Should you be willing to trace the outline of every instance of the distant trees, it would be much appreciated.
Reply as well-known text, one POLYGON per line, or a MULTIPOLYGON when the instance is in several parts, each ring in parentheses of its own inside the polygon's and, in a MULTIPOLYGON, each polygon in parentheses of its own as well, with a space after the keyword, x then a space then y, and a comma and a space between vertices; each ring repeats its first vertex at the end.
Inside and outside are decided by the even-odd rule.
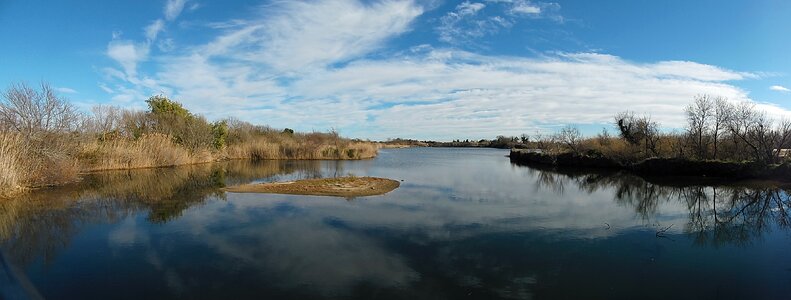
POLYGON ((521 134, 520 137, 520 142, 523 144, 527 144, 530 140, 529 136, 526 134, 521 134))
POLYGON ((615 115, 613 124, 617 131, 617 137, 612 137, 606 128, 593 138, 583 138, 578 129, 571 126, 564 127, 555 134, 535 133, 525 147, 549 152, 565 151, 579 153, 597 153, 621 161, 636 161, 653 157, 666 157, 707 160, 750 161, 766 164, 778 163, 786 154, 783 149, 791 148, 791 121, 785 118, 777 120, 772 118, 765 112, 757 109, 755 104, 748 102, 735 103, 723 97, 708 95, 697 95, 684 110, 687 122, 681 131, 662 132, 659 124, 648 116, 639 116, 632 112, 622 112, 615 115))

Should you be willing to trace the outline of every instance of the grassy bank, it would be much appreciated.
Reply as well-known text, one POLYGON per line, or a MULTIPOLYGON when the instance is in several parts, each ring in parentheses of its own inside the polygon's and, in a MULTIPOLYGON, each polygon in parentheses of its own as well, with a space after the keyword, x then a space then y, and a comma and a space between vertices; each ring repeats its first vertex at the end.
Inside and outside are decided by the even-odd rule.
POLYGON ((107 106, 97 106, 89 113, 78 112, 68 101, 58 97, 48 85, 42 85, 39 90, 23 84, 10 86, 0 101, 0 193, 0 197, 7 197, 31 188, 50 185, 57 185, 78 180, 80 173, 105 170, 165 167, 237 159, 264 160, 290 159, 307 160, 341 160, 374 158, 378 153, 378 145, 372 142, 343 138, 336 131, 303 133, 288 129, 279 130, 234 119, 225 119, 214 122, 207 121, 203 116, 191 113, 179 103, 160 95, 146 100, 148 111, 137 111, 107 106))
POLYGON ((81 172, 108 170, 165 167, 230 160, 281 160, 285 159, 304 160, 352 160, 373 158, 378 154, 378 148, 374 143, 364 142, 353 142, 344 139, 337 143, 324 142, 312 143, 298 137, 285 136, 261 137, 248 141, 232 144, 218 150, 204 149, 192 151, 173 142, 171 137, 159 134, 143 135, 138 140, 121 140, 105 142, 95 141, 82 145, 78 154, 78 165, 81 172))

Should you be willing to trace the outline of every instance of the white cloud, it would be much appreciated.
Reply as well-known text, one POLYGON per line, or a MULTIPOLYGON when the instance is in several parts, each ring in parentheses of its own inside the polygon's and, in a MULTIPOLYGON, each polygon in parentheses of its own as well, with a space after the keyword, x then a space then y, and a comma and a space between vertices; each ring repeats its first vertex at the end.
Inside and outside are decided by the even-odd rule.
MULTIPOLYGON (((108 67, 105 71, 117 85, 112 85, 115 100, 131 103, 163 90, 193 110, 213 118, 233 116, 256 123, 307 130, 325 130, 333 126, 348 135, 369 138, 405 137, 435 139, 470 138, 489 138, 501 134, 515 135, 559 124, 608 124, 614 114, 624 110, 646 113, 669 128, 684 124, 683 108, 696 94, 707 93, 725 96, 734 101, 750 100, 746 92, 732 85, 732 81, 756 78, 755 74, 735 71, 689 61, 631 62, 616 56, 597 53, 561 53, 539 58, 492 56, 422 45, 384 59, 369 55, 384 47, 390 39, 410 30, 410 25, 423 11, 413 1, 385 1, 363 4, 357 1, 327 0, 306 2, 284 2, 274 7, 265 7, 259 19, 226 21, 217 36, 208 43, 174 51, 152 59, 155 71, 133 77, 136 63, 147 58, 131 42, 117 41, 111 56, 123 65, 126 75, 108 67)), ((474 15, 485 7, 465 1, 454 12, 474 15)), ((783 108, 762 105, 773 114, 786 114, 783 108)))
POLYGON ((156 40, 157 35, 164 29, 165 22, 161 19, 157 19, 148 26, 145 29, 145 35, 148 41, 151 42, 155 40, 156 40))
POLYGON ((497 22, 492 23, 485 20, 474 20, 474 16, 480 11, 486 7, 484 3, 473 3, 466 1, 456 6, 454 11, 449 12, 444 16, 440 18, 440 24, 436 29, 439 35, 439 40, 450 43, 456 43, 471 38, 484 36, 487 32, 493 32, 497 30, 497 22))
POLYGON ((71 88, 65 87, 59 87, 55 88, 55 90, 61 93, 65 93, 70 94, 78 93, 77 91, 71 88))
POLYGON ((524 18, 545 18, 557 21, 562 23, 565 19, 559 14, 560 4, 542 2, 538 3, 522 0, 486 0, 489 5, 483 3, 466 1, 458 5, 451 11, 439 18, 439 23, 435 29, 439 36, 440 41, 456 45, 461 45, 465 44, 476 45, 482 37, 499 33, 503 29, 510 28, 524 18), (484 9, 488 10, 486 14, 480 13, 484 9))
POLYGON ((177 18, 183 10, 184 6, 187 1, 185 0, 168 0, 165 6, 164 13, 166 20, 171 21, 177 18))
POLYGON ((134 42, 127 40, 114 40, 109 43, 107 49, 107 55, 121 65, 125 72, 126 76, 133 77, 137 75, 137 66, 139 62, 146 60, 149 52, 148 45, 142 44, 135 44, 134 42))
POLYGON ((465 1, 457 6, 457 10, 456 13, 463 16, 469 15, 473 15, 475 14, 482 9, 485 8, 485 4, 481 3, 472 3, 468 1, 465 1))
POLYGON ((515 2, 511 10, 512 13, 525 14, 534 14, 532 15, 540 14, 542 11, 540 7, 532 4, 529 2, 521 1, 515 2))
POLYGON ((340 97, 367 100, 367 107, 386 107, 365 111, 376 119, 368 125, 363 118, 357 123, 376 128, 376 138, 411 136, 430 138, 427 134, 462 138, 466 135, 480 137, 528 132, 542 124, 607 124, 615 113, 626 110, 648 113, 656 120, 667 126, 678 126, 684 123, 682 107, 696 94, 709 93, 726 96, 735 101, 748 99, 745 92, 721 81, 742 78, 740 73, 695 63, 679 64, 673 72, 668 73, 664 68, 668 63, 639 64, 626 61, 614 56, 598 54, 566 54, 555 58, 533 59, 483 56, 450 50, 446 55, 427 54, 407 60, 369 61, 358 61, 344 68, 314 74, 295 83, 293 88, 307 98, 340 97), (702 74, 701 69, 712 72, 702 74), (438 60, 431 57, 447 57, 438 60))
POLYGON ((778 85, 774 85, 770 87, 770 90, 787 93, 787 92, 791 92, 791 89, 789 89, 783 86, 778 85))
POLYGON ((174 45, 173 39, 169 38, 156 42, 158 36, 165 29, 166 21, 172 21, 178 17, 184 7, 186 0, 168 0, 165 5, 164 10, 165 19, 156 19, 147 26, 143 28, 146 40, 139 43, 129 40, 121 40, 122 35, 121 31, 113 31, 112 35, 112 39, 108 44, 106 52, 107 56, 119 64, 122 68, 123 72, 113 68, 105 68, 102 70, 105 75, 111 78, 117 78, 125 81, 135 86, 133 89, 118 89, 114 90, 107 88, 106 84, 99 87, 109 93, 127 91, 124 95, 116 95, 112 98, 123 100, 120 102, 128 102, 144 94, 143 89, 154 89, 159 91, 168 90, 168 89, 160 85, 150 78, 146 77, 142 78, 138 77, 138 65, 142 62, 148 60, 152 45, 156 43, 158 49, 163 52, 173 51, 174 45))
POLYGON ((221 55, 244 61, 260 62, 280 72, 294 72, 342 61, 368 53, 383 46, 387 39, 407 31, 411 23, 423 10, 412 1, 384 1, 367 4, 346 0, 331 0, 329 1, 303 2, 299 1, 286 2, 274 7, 266 7, 261 21, 249 22, 237 29, 227 32, 205 47, 205 53, 212 56, 221 55))
POLYGON ((100 89, 101 89, 107 93, 110 94, 112 94, 116 92, 105 84, 103 83, 99 83, 98 85, 100 89))

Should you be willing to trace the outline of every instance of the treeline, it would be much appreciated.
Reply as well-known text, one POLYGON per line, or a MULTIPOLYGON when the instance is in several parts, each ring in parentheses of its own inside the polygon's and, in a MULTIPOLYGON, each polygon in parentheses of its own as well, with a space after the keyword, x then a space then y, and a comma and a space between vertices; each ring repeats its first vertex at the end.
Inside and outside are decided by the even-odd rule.
POLYGON ((279 130, 230 118, 210 123, 205 117, 190 112, 180 103, 161 95, 147 99, 148 110, 140 111, 111 106, 95 106, 89 114, 78 111, 73 104, 61 97, 47 83, 35 88, 23 83, 12 85, 2 93, 0 101, 0 170, 0 196, 10 194, 26 187, 61 184, 75 180, 80 172, 103 170, 171 166, 232 159, 358 159, 375 157, 378 147, 373 143, 343 138, 334 130, 327 132, 298 133, 291 129, 279 130))
POLYGON ((507 149, 516 148, 528 148, 528 136, 524 134, 519 137, 498 135, 495 139, 487 140, 488 139, 472 140, 467 139, 463 140, 457 139, 449 142, 445 142, 426 140, 422 141, 411 139, 405 139, 401 138, 389 139, 382 143, 386 146, 396 147, 400 146, 423 147, 470 147, 493 148, 507 149))
POLYGON ((748 162, 763 165, 782 163, 791 144, 791 122, 787 119, 774 119, 750 102, 733 103, 724 98, 707 95, 699 95, 685 108, 686 124, 683 129, 669 132, 663 132, 659 123, 646 116, 639 116, 632 112, 619 113, 614 118, 615 135, 611 135, 606 128, 594 137, 583 137, 577 128, 568 126, 551 135, 538 135, 529 139, 529 148, 538 149, 545 153, 575 153, 588 156, 605 157, 620 162, 635 162, 651 158, 675 158, 688 160, 707 161, 714 160, 732 162, 748 162))

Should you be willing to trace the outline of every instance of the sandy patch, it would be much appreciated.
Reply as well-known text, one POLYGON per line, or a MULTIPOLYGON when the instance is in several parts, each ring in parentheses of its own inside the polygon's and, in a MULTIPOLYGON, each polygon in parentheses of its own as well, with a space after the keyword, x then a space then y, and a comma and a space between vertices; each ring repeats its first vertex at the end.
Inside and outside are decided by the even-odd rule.
POLYGON ((400 186, 399 182, 391 179, 372 177, 338 177, 336 178, 330 178, 308 179, 295 181, 240 185, 226 188, 225 191, 235 193, 265 193, 286 194, 349 197, 356 197, 378 195, 384 194, 391 191, 400 186))

